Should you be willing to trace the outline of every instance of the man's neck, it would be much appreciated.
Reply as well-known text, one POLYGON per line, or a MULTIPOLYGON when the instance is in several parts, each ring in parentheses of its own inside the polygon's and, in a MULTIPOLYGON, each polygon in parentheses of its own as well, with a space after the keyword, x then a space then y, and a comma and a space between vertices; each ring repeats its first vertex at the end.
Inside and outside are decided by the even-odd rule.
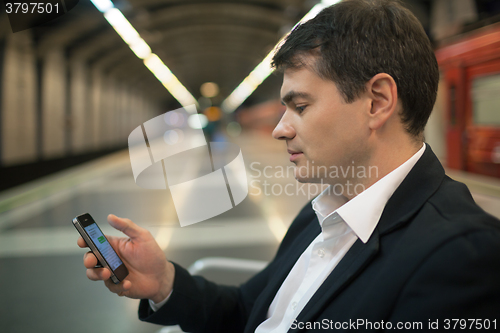
POLYGON ((374 150, 370 160, 366 165, 361 166, 357 166, 356 178, 342 179, 341 181, 344 189, 345 189, 343 195, 350 200, 360 193, 368 188, 403 164, 419 151, 422 148, 423 142, 407 141, 409 142, 389 145, 380 145, 374 150), (352 188, 352 192, 348 190, 352 188))

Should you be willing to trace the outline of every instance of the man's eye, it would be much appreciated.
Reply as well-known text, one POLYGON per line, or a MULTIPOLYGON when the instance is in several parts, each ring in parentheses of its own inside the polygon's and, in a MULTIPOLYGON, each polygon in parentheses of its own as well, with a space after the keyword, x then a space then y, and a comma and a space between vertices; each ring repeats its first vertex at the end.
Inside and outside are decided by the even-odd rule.
POLYGON ((296 106, 295 109, 300 113, 302 113, 305 109, 307 106, 296 106))

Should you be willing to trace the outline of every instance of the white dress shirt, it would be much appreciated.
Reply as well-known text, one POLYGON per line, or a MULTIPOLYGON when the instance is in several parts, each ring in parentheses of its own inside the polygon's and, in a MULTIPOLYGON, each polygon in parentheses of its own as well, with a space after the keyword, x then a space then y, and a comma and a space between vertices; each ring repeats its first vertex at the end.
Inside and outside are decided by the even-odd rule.
POLYGON ((288 331, 291 325, 298 315, 358 238, 364 243, 368 241, 378 223, 386 203, 422 155, 425 149, 425 143, 420 150, 404 163, 355 197, 349 201, 344 197, 335 194, 330 186, 312 201, 312 207, 316 213, 321 228, 321 232, 301 255, 291 270, 278 291, 268 310, 267 319, 256 328, 256 333, 283 333, 288 331))

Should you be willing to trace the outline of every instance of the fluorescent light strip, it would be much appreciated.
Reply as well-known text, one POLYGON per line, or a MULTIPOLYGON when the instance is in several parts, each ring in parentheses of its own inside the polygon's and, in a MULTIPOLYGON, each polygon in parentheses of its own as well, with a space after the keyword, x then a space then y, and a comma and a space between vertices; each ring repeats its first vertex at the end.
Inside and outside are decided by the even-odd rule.
POLYGON ((91 0, 91 1, 97 9, 103 13, 112 8, 114 8, 114 5, 112 1, 108 0, 91 0))
POLYGON ((152 53, 150 46, 142 39, 137 31, 125 17, 119 9, 115 8, 113 2, 109 0, 90 0, 98 10, 103 13, 105 18, 109 23, 126 43, 138 58, 143 59, 145 65, 165 87, 169 92, 182 106, 186 106, 194 104, 198 104, 196 100, 191 94, 180 82, 165 64, 161 60, 156 54, 152 53))
MULTIPOLYGON (((269 54, 262 61, 238 86, 221 104, 222 109, 227 113, 231 113, 235 111, 255 90, 273 71, 271 67, 271 60, 274 54, 275 50, 277 50, 286 37, 290 32, 284 35, 269 54)), ((293 30, 296 26, 309 20, 314 17, 323 9, 340 1, 341 0, 323 0, 322 2, 314 6, 292 29, 293 30)))

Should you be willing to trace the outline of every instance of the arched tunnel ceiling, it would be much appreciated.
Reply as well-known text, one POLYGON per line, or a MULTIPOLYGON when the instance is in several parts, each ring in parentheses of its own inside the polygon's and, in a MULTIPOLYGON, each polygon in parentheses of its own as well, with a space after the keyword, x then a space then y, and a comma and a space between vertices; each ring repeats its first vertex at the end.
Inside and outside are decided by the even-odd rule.
MULTIPOLYGON (((283 34, 291 28, 318 0, 252 0, 230 1, 204 0, 131 0, 125 1, 115 0, 114 5, 120 9, 152 49, 164 62, 195 97, 200 97, 199 87, 205 82, 210 81, 219 83, 221 94, 219 102, 233 90, 267 54, 283 34)), ((38 55, 42 57, 49 50, 54 47, 63 49, 69 60, 85 61, 90 68, 97 68, 104 73, 144 91, 166 104, 175 105, 176 101, 137 58, 108 23, 103 16, 89 1, 81 0, 76 7, 65 15, 44 25, 31 29, 36 42, 38 55)), ((273 80, 276 91, 280 88, 277 80, 273 80)))
MULTIPOLYGON (((241 0, 233 1, 211 0, 114 0, 115 6, 120 9, 153 50, 197 99, 200 95, 199 88, 203 82, 212 81, 220 85, 219 102, 233 90, 267 54, 283 34, 287 31, 320 0, 241 0)), ((57 19, 32 29, 39 57, 54 47, 63 49, 69 60, 85 61, 90 68, 97 67, 103 72, 157 97, 160 102, 173 106, 177 103, 173 98, 133 53, 89 0, 81 0, 73 10, 57 19)), ((251 101, 261 101, 278 94, 280 81, 277 77, 271 77, 262 88, 257 89, 250 98, 251 101)), ((404 2, 416 4, 430 2, 427 0, 408 0, 404 2)))

